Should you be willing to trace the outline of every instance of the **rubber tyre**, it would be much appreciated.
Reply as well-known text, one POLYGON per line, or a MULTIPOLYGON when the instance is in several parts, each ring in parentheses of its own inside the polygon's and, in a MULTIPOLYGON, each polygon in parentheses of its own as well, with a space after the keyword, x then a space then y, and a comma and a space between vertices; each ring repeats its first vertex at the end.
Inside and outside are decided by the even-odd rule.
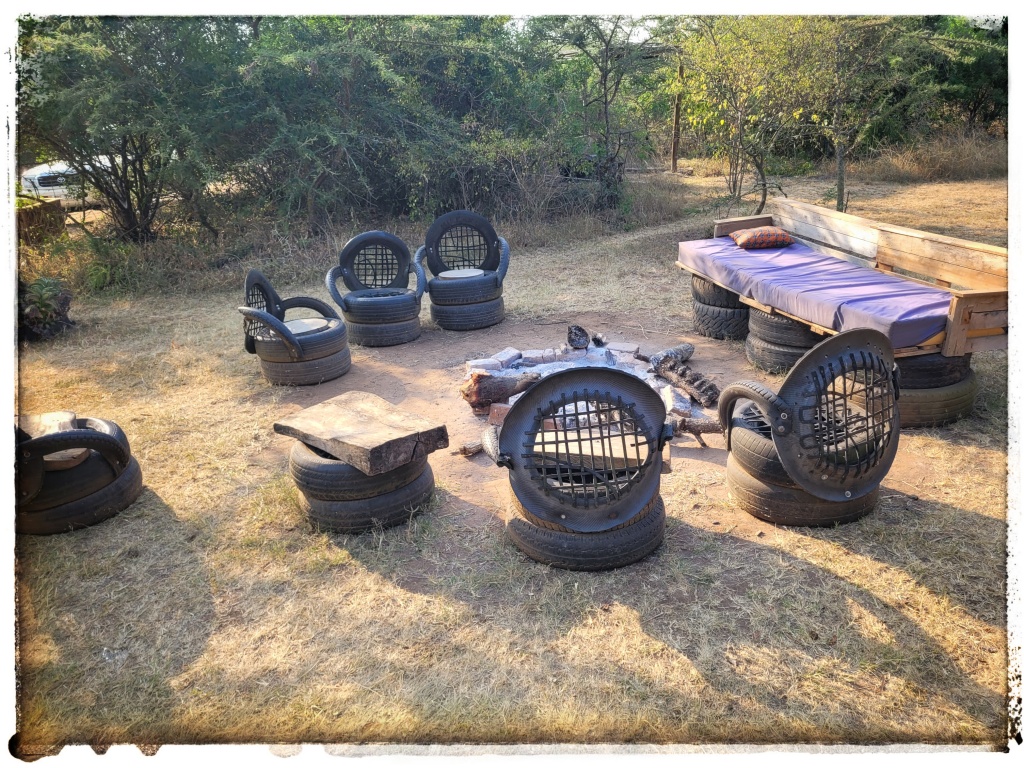
POLYGON ((751 334, 766 342, 791 347, 801 347, 809 349, 824 340, 826 336, 814 332, 806 325, 783 315, 767 313, 751 307, 749 319, 749 329, 751 334))
POLYGON ((300 505, 312 525, 320 530, 338 533, 358 533, 377 528, 388 528, 407 522, 411 517, 421 513, 424 506, 428 504, 434 492, 434 477, 429 464, 420 475, 407 485, 386 493, 364 499, 347 501, 330 501, 308 497, 300 491, 299 496, 300 505))
MULTIPOLYGON (((539 528, 570 533, 579 533, 567 527, 547 521, 531 513, 522 503, 515 493, 514 487, 511 501, 513 512, 539 528)), ((656 494, 640 511, 628 520, 617 526, 607 530, 611 531, 623 529, 640 521, 656 508, 660 497, 656 494)))
POLYGON ((595 533, 580 533, 551 530, 539 527, 519 515, 513 515, 506 528, 506 535, 522 552, 535 561, 558 568, 580 571, 597 571, 622 567, 636 562, 653 552, 663 542, 666 517, 663 500, 658 496, 651 512, 635 523, 624 528, 595 533))
POLYGON ((700 335, 714 339, 737 340, 744 338, 748 332, 748 322, 749 312, 746 307, 735 309, 718 307, 694 301, 693 306, 693 323, 695 331, 700 335))
POLYGON ((349 323, 349 336, 351 343, 367 347, 383 347, 399 345, 418 339, 422 331, 420 320, 417 316, 411 319, 399 322, 374 324, 349 323))
POLYGON ((504 302, 502 296, 490 301, 463 305, 441 306, 431 304, 430 311, 431 317, 437 325, 443 329, 455 331, 466 331, 479 329, 495 325, 503 321, 505 317, 504 302))
MULTIPOLYGON (((346 347, 348 342, 348 332, 344 322, 337 320, 335 325, 322 331, 306 334, 299 334, 296 338, 300 341, 303 353, 303 360, 312 360, 321 359, 337 353, 346 347)), ((253 338, 254 352, 260 360, 273 363, 289 363, 293 362, 289 352, 283 341, 278 338, 265 339, 253 338)))
POLYGON ((278 363, 260 360, 261 371, 269 382, 276 385, 293 386, 314 385, 335 379, 346 373, 352 366, 351 352, 347 345, 343 349, 333 355, 313 360, 305 360, 296 362, 278 363))
POLYGON ((432 304, 442 306, 464 305, 491 301, 501 296, 503 292, 503 282, 496 272, 489 272, 482 275, 457 279, 447 279, 433 278, 428 283, 427 288, 432 304))
POLYGON ((344 297, 345 305, 343 317, 346 321, 361 324, 389 324, 398 323, 418 318, 420 313, 420 301, 415 292, 399 289, 368 289, 351 292, 344 297))
POLYGON ((740 302, 738 294, 721 287, 714 283, 706 280, 697 275, 691 275, 691 291, 694 301, 713 306, 724 308, 744 308, 744 305, 740 302))
POLYGON ((922 389, 909 389, 901 387, 898 404, 901 428, 930 427, 943 426, 968 415, 972 412, 978 389, 978 381, 974 372, 970 371, 967 377, 958 383, 942 387, 922 389))
POLYGON ((780 373, 790 370, 797 361, 810 349, 806 347, 798 347, 776 344, 764 340, 753 334, 749 334, 745 342, 745 353, 749 362, 756 367, 772 373, 780 373))
POLYGON ((487 219, 481 215, 470 211, 461 210, 449 212, 437 218, 428 229, 425 239, 427 250, 427 263, 431 273, 435 276, 452 269, 467 267, 477 268, 487 271, 496 271, 499 265, 500 255, 497 235, 493 227, 487 219), (486 256, 480 263, 447 265, 436 251, 440 239, 447 230, 461 226, 468 227, 477 230, 488 244, 486 256))
POLYGON ((17 512, 15 516, 16 530, 19 534, 46 535, 62 533, 94 525, 112 517, 135 501, 142 491, 142 473, 138 461, 132 457, 125 469, 115 480, 96 492, 70 502, 41 511, 31 512, 17 512))
POLYGON ((102 489, 114 481, 117 476, 116 471, 100 453, 91 449, 87 458, 82 462, 74 467, 64 470, 44 472, 40 490, 29 502, 18 505, 18 511, 25 513, 42 511, 83 498, 102 489))
POLYGON ((296 440, 292 447, 289 460, 290 472, 297 487, 306 497, 330 501, 348 501, 368 498, 392 491, 409 484, 423 473, 427 466, 427 456, 416 459, 393 470, 376 475, 367 475, 352 465, 339 460, 317 448, 296 440))
POLYGON ((879 496, 878 487, 861 498, 838 502, 825 501, 798 488, 784 487, 764 482, 753 477, 742 468, 731 454, 727 459, 726 478, 729 495, 738 508, 759 519, 775 524, 788 526, 813 527, 829 526, 858 520, 874 510, 879 496))
POLYGON ((926 355, 898 358, 896 361, 899 367, 901 389, 931 389, 950 386, 962 382, 971 375, 971 354, 955 357, 948 357, 935 353, 926 355))
POLYGON ((730 454, 743 469, 754 478, 770 484, 793 488, 800 488, 783 466, 771 435, 771 427, 757 406, 751 403, 739 411, 733 418, 731 422, 730 454))

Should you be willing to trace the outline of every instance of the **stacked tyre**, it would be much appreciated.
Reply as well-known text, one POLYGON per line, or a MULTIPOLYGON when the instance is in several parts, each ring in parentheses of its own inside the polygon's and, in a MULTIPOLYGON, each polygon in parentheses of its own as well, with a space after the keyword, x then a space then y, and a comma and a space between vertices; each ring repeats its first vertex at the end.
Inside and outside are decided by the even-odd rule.
POLYGON ((434 493, 434 476, 425 456, 378 475, 368 475, 356 468, 315 447, 296 440, 290 454, 290 472, 299 492, 300 505, 312 525, 319 530, 349 534, 396 526, 406 522, 426 509, 434 493))
POLYGON ((749 331, 745 343, 745 351, 748 361, 757 368, 773 373, 782 373, 787 371, 810 349, 825 339, 824 335, 816 333, 804 324, 783 315, 764 312, 752 307, 749 312, 749 331))
MULTIPOLYGON (((66 532, 94 525, 112 517, 135 501, 142 491, 142 475, 140 465, 131 453, 127 438, 117 423, 97 418, 75 418, 74 429, 17 441, 18 486, 15 515, 16 531, 21 534, 46 535, 66 532), (73 461, 61 463, 46 459, 62 452, 68 452, 78 457, 73 461)), ((22 432, 19 437, 28 438, 22 432)))
POLYGON ((505 317, 503 294, 503 282, 498 272, 473 269, 444 272, 429 281, 427 289, 431 300, 430 310, 431 318, 441 329, 458 331, 475 330, 491 326, 501 322, 505 317))
POLYGON ((301 320, 285 323, 301 346, 303 356, 298 360, 294 360, 286 344, 277 336, 258 336, 253 339, 255 353, 259 359, 261 371, 266 379, 273 384, 289 386, 312 385, 335 379, 348 372, 352 363, 348 339, 348 329, 342 320, 332 318, 312 321, 301 320))
POLYGON ((971 355, 947 357, 937 353, 924 355, 898 358, 897 363, 900 373, 900 397, 898 403, 902 427, 934 427, 948 424, 970 414, 973 408, 978 389, 977 377, 970 366, 971 355))
POLYGON ((748 328, 749 309, 740 302, 738 294, 732 292, 696 275, 691 275, 691 290, 693 301, 694 331, 700 335, 714 339, 731 340, 739 340, 747 336, 748 328))
POLYGON ((509 538, 525 555, 538 562, 567 570, 590 571, 613 569, 634 563, 650 554, 663 542, 666 517, 665 506, 660 494, 656 494, 638 513, 624 523, 609 530, 583 533, 547 521, 531 513, 513 492, 512 501, 512 515, 505 530, 509 538))
POLYGON ((726 479, 729 496, 739 508, 755 517, 775 524, 791 526, 826 526, 854 521, 872 512, 877 503, 879 492, 877 488, 862 497, 845 501, 825 501, 805 491, 791 477, 782 464, 772 438, 770 425, 757 406, 751 403, 737 412, 731 423, 730 452, 727 459, 726 479))
POLYGON ((346 295, 342 315, 347 325, 351 342, 360 346, 375 347, 393 346, 413 341, 421 335, 420 304, 419 298, 414 292, 397 288, 373 288, 353 291, 346 295))

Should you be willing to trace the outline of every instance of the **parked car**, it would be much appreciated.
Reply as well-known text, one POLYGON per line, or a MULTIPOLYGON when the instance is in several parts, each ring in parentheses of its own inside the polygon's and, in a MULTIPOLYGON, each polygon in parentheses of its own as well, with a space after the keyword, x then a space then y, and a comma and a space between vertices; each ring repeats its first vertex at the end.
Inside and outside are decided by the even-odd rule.
POLYGON ((59 198, 63 207, 68 208, 81 207, 84 203, 86 207, 101 204, 101 199, 78 172, 64 161, 38 165, 28 169, 20 175, 22 193, 33 196, 59 198))

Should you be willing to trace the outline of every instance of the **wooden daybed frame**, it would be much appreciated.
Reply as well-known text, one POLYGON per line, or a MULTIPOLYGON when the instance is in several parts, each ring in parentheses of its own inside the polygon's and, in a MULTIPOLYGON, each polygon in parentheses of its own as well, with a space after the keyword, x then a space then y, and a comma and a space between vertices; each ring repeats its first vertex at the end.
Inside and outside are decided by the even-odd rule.
MULTIPOLYGON (((881 223, 798 201, 777 199, 770 204, 774 213, 715 221, 714 237, 723 237, 736 230, 769 225, 785 229, 797 240, 817 251, 884 272, 893 273, 904 279, 940 288, 952 294, 945 330, 915 346, 895 349, 896 356, 901 357, 938 352, 945 356, 954 357, 977 351, 1008 349, 1008 250, 1004 248, 881 223)), ((807 325, 817 332, 831 335, 838 332, 740 295, 740 302, 766 312, 784 315, 807 325)), ((677 266, 720 286, 727 287, 677 260, 677 266)))

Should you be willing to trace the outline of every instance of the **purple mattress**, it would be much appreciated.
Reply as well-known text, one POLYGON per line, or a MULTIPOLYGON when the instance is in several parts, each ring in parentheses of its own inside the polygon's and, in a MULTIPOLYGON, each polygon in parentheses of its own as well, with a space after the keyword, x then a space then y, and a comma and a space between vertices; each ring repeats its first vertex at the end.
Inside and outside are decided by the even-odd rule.
POLYGON ((802 319, 836 331, 866 328, 878 329, 888 337, 894 348, 914 346, 945 330, 950 298, 949 293, 820 253, 801 243, 795 243, 786 247, 755 250, 742 250, 728 237, 683 242, 679 243, 679 263, 708 277, 739 294, 802 319))

